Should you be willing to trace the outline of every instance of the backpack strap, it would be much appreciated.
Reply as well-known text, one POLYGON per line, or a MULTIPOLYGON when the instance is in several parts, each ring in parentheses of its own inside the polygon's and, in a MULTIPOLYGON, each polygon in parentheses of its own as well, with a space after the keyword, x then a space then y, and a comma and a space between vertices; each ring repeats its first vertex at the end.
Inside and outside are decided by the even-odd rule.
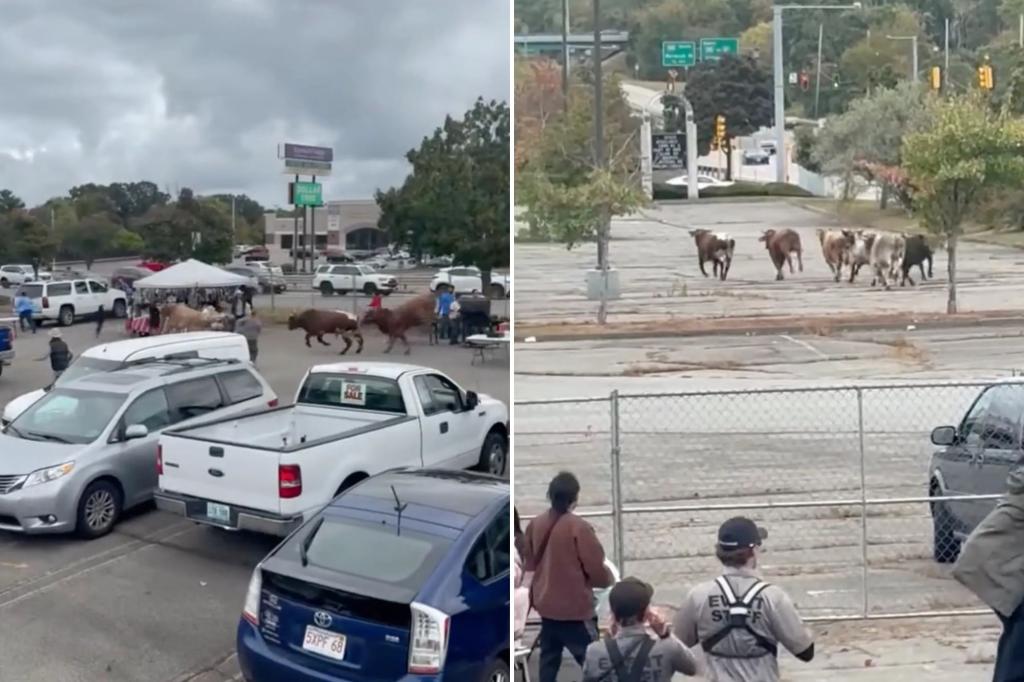
POLYGON ((624 658, 615 640, 611 637, 605 638, 605 646, 611 663, 615 672, 616 677, 619 682, 627 682, 627 678, 628 674, 624 658))
POLYGON ((749 611, 756 598, 770 585, 763 581, 758 580, 747 589, 741 597, 737 597, 731 585, 725 576, 719 576, 715 581, 725 599, 728 610, 727 624, 712 635, 701 641, 702 648, 706 654, 711 655, 732 658, 757 658, 769 654, 777 656, 778 651, 777 644, 753 629, 749 623, 749 611), (747 656, 739 656, 724 654, 717 654, 711 650, 737 628, 748 632, 765 652, 759 654, 747 656))
POLYGON ((649 637, 644 637, 642 644, 638 647, 638 651, 629 674, 628 682, 643 682, 643 674, 646 666, 649 660, 650 653, 656 642, 649 637))
POLYGON ((636 656, 631 667, 627 670, 625 659, 614 638, 609 637, 605 639, 605 644, 616 678, 618 682, 642 682, 644 670, 649 660, 650 654, 655 644, 654 640, 649 637, 644 637, 642 642, 636 648, 636 656))

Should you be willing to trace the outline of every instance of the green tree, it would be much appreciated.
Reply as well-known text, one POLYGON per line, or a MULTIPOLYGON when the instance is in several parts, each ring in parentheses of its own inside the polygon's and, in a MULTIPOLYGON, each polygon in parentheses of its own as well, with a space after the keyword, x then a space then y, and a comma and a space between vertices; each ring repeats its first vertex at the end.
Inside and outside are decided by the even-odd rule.
POLYGON ((773 96, 770 75, 759 67, 752 57, 726 56, 716 62, 705 62, 692 69, 687 81, 686 92, 693 107, 698 133, 698 148, 701 155, 707 154, 715 128, 715 116, 725 115, 728 137, 746 136, 773 122, 773 96))
POLYGON ((676 0, 664 0, 658 4, 635 12, 629 29, 632 52, 639 65, 641 75, 647 78, 662 78, 666 72, 661 63, 661 51, 663 41, 680 40, 698 41, 705 37, 738 35, 742 27, 738 21, 733 8, 728 0, 690 0, 683 2, 676 0))
POLYGON ((64 248, 78 258, 84 261, 87 269, 91 269, 96 259, 109 254, 115 236, 123 229, 115 215, 107 212, 101 212, 87 216, 76 222, 73 227, 62 235, 64 248))
MULTIPOLYGON (((869 182, 880 181, 877 170, 898 167, 902 164, 902 140, 908 135, 930 125, 933 110, 930 104, 934 99, 924 88, 910 83, 904 83, 894 88, 878 90, 870 95, 854 101, 846 113, 829 119, 814 143, 811 156, 826 173, 841 176, 852 186, 855 177, 869 182)), ((905 207, 910 208, 910 199, 903 185, 891 186, 883 184, 883 203, 890 192, 895 191, 905 207)))
POLYGON ((137 230, 144 242, 146 255, 163 260, 179 260, 194 258, 210 263, 221 263, 231 261, 232 238, 229 209, 224 208, 223 202, 210 198, 197 198, 190 188, 183 188, 174 204, 154 205, 137 223, 137 230))
POLYGON ((948 258, 948 292, 947 313, 957 313, 956 265, 957 243, 965 222, 987 194, 999 189, 1018 186, 1024 183, 1024 157, 1020 154, 1024 145, 1024 122, 1004 112, 995 112, 977 97, 949 99, 937 105, 934 123, 925 129, 911 134, 905 139, 902 150, 903 162, 909 181, 915 188, 914 208, 923 226, 946 239, 948 258))
POLYGON ((114 236, 111 242, 111 250, 120 255, 136 255, 142 253, 145 248, 145 243, 141 236, 135 232, 125 228, 121 228, 114 236))
POLYGON ((24 202, 9 189, 0 189, 0 214, 5 214, 25 207, 24 202))
POLYGON ((767 21, 750 26, 739 35, 739 46, 741 54, 754 58, 759 67, 767 71, 772 68, 772 53, 773 33, 772 24, 767 21))
POLYGON ((12 243, 11 255, 18 260, 32 265, 37 275, 41 266, 50 263, 56 253, 57 243, 55 236, 48 226, 38 220, 29 212, 22 209, 17 209, 4 214, 0 219, 0 233, 6 236, 12 243))

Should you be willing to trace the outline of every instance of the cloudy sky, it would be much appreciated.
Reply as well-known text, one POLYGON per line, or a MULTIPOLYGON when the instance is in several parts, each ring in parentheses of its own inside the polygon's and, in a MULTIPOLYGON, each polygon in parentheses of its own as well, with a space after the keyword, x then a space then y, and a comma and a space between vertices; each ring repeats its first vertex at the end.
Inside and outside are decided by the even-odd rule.
POLYGON ((449 114, 462 115, 479 95, 507 101, 510 89, 509 0, 0 0, 0 188, 10 188, 30 205, 64 193, 74 184, 148 179, 171 189, 188 185, 200 193, 243 191, 266 205, 285 204, 287 179, 276 156, 279 142, 334 146, 334 175, 325 181, 325 199, 370 198, 374 189, 399 183, 408 171, 403 156, 449 114))

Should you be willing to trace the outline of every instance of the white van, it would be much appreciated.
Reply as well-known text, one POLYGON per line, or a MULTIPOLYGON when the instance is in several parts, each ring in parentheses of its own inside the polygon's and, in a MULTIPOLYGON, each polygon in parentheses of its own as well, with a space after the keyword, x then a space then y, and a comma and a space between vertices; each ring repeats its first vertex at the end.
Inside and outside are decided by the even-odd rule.
MULTIPOLYGON (((182 358, 198 357, 210 359, 236 360, 243 362, 250 362, 249 350, 245 338, 238 334, 223 332, 192 332, 124 340, 91 347, 77 357, 57 381, 56 386, 86 375, 110 371, 135 362, 164 358, 182 358)), ((5 406, 0 421, 5 426, 45 395, 49 387, 16 397, 5 406)))

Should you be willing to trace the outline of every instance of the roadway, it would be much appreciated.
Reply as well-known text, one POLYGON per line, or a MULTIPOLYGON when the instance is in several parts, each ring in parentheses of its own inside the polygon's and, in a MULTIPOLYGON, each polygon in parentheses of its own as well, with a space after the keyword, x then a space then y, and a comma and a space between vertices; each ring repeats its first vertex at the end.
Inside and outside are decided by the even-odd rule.
MULTIPOLYGON (((233 657, 234 634, 252 567, 276 544, 273 539, 247 534, 232 534, 186 522, 147 507, 124 520, 111 535, 90 543, 69 537, 26 537, 0 532, 0 652, 2 682, 168 682, 175 681, 220 682, 239 678, 233 657)), ((469 350, 446 345, 427 346, 423 338, 416 339, 411 357, 382 354, 384 339, 375 332, 368 332, 364 353, 351 359, 408 361, 439 368, 467 387, 509 401, 509 367, 504 360, 471 367, 469 350)), ((290 401, 307 366, 337 361, 339 346, 304 348, 301 332, 268 325, 260 340, 259 368, 285 403, 290 401)), ((17 395, 45 384, 50 376, 48 363, 32 361, 46 354, 46 329, 37 334, 17 338, 18 359, 0 375, 0 406, 17 395)), ((64 330, 71 350, 79 352, 95 343, 94 324, 86 322, 64 330)), ((111 320, 103 331, 102 340, 123 338, 121 328, 111 320)))

